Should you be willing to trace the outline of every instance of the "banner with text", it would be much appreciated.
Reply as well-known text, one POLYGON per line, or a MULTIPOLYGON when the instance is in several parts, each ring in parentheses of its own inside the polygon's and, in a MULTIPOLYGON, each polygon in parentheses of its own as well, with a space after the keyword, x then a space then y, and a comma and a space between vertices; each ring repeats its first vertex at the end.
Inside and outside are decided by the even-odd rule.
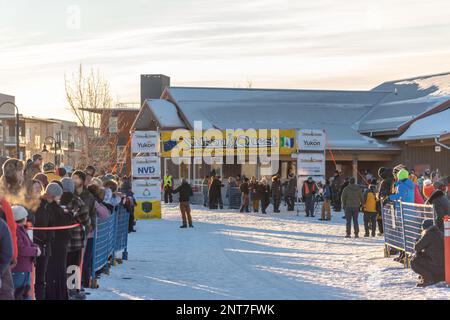
POLYGON ((132 158, 132 172, 133 178, 156 178, 160 179, 161 175, 160 157, 156 156, 147 156, 143 157, 136 157, 132 158))
POLYGON ((131 138, 131 152, 136 154, 143 153, 157 153, 159 150, 159 133, 155 131, 133 131, 131 138))

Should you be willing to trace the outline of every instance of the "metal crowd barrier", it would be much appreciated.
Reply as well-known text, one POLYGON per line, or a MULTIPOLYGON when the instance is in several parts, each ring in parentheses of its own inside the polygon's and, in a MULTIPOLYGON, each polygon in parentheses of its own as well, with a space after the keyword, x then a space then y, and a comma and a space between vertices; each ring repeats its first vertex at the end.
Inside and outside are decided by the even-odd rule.
POLYGON ((109 259, 114 259, 117 253, 122 252, 122 259, 127 260, 127 246, 128 234, 129 214, 125 208, 121 205, 113 209, 111 216, 104 220, 97 218, 96 227, 93 240, 92 269, 91 279, 96 279, 96 273, 104 268, 109 268, 109 259))
MULTIPOLYGON (((422 222, 427 219, 433 219, 435 218, 433 206, 429 205, 418 204, 396 201, 393 203, 389 203, 384 206, 382 210, 382 217, 384 229, 385 243, 385 255, 388 256, 391 248, 404 252, 408 258, 414 253, 414 245, 416 240, 420 238, 422 222)), ((407 266, 408 259, 405 258, 407 266)))

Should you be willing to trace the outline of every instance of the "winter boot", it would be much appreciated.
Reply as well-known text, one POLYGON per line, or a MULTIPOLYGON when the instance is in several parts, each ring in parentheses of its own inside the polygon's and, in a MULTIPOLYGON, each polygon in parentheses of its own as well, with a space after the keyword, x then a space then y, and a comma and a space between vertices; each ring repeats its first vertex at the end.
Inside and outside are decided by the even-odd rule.
POLYGON ((190 224, 189 227, 192 228, 194 227, 193 224, 190 224))
POLYGON ((180 228, 187 228, 187 225, 181 225, 180 228))

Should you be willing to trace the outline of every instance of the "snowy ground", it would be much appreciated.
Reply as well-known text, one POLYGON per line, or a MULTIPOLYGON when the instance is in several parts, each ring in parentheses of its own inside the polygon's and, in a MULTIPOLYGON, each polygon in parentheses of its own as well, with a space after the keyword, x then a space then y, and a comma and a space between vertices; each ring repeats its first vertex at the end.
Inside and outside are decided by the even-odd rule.
POLYGON ((424 289, 415 288, 416 277, 412 272, 390 258, 383 258, 383 238, 344 239, 345 227, 340 213, 335 213, 331 222, 324 222, 291 213, 283 212, 279 214, 243 214, 230 210, 209 211, 199 206, 193 206, 194 229, 179 229, 180 217, 177 205, 163 206, 163 219, 158 221, 137 221, 137 232, 130 235, 128 248, 129 260, 112 268, 110 277, 105 275, 99 280, 100 288, 92 291, 89 299, 294 299, 450 299, 450 289, 433 287, 424 289))

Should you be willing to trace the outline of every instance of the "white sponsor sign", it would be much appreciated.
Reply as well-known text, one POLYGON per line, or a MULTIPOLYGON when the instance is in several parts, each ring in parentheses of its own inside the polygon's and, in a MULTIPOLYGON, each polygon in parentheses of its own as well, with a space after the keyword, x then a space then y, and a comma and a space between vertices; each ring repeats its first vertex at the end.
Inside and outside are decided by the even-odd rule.
POLYGON ((132 174, 134 178, 160 178, 161 176, 160 158, 157 156, 148 156, 144 157, 136 157, 131 159, 132 165, 132 174))
POLYGON ((157 201, 161 200, 161 188, 160 181, 156 180, 133 180, 132 185, 132 190, 134 194, 136 201, 157 201))
POLYGON ((297 160, 297 175, 302 176, 325 176, 325 157, 323 153, 299 153, 297 160))
POLYGON ((155 131, 133 131, 131 138, 131 153, 157 153, 159 148, 158 149, 159 143, 159 133, 155 131))
POLYGON ((325 132, 322 130, 313 130, 303 129, 297 131, 297 137, 298 147, 300 152, 307 151, 321 151, 325 150, 326 145, 325 132))

